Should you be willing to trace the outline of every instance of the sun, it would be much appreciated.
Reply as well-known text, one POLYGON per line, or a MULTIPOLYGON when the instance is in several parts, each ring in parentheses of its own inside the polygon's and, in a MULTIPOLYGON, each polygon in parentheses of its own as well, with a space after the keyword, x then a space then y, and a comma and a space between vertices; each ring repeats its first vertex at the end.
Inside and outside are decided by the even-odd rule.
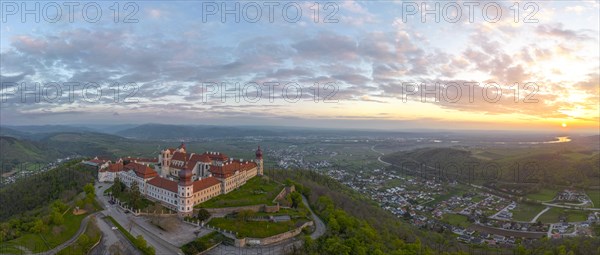
POLYGON ((565 128, 567 127, 567 124, 563 122, 561 125, 564 129, 565 128))

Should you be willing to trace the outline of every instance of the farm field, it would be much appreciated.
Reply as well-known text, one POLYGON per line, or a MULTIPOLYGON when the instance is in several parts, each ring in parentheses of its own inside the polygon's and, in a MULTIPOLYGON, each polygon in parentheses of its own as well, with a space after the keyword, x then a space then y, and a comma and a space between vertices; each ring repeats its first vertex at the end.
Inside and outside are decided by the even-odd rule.
POLYGON ((600 190, 590 190, 586 191, 586 192, 588 196, 589 196, 592 201, 595 208, 600 208, 600 190))
POLYGON ((538 204, 520 203, 516 207, 513 211, 512 209, 513 216, 513 220, 517 221, 521 221, 528 222, 535 217, 538 213, 542 211, 546 206, 538 204))
POLYGON ((576 222, 585 221, 587 218, 587 212, 578 210, 572 210, 553 207, 537 219, 543 223, 555 223, 559 222, 559 216, 566 216, 568 222, 576 222))
POLYGON ((526 195, 527 198, 540 201, 550 201, 556 196, 557 192, 557 190, 544 188, 537 192, 526 195))

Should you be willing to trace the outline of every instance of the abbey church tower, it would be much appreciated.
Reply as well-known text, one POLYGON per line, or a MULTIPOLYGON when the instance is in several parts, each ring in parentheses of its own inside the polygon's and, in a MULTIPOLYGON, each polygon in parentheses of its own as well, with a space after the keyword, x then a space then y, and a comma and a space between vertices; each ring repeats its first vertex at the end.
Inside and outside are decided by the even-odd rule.
POLYGON ((262 151, 259 145, 258 148, 256 151, 255 156, 256 154, 256 158, 255 162, 257 163, 258 170, 257 168, 258 172, 257 174, 260 176, 264 175, 263 172, 263 158, 262 151))

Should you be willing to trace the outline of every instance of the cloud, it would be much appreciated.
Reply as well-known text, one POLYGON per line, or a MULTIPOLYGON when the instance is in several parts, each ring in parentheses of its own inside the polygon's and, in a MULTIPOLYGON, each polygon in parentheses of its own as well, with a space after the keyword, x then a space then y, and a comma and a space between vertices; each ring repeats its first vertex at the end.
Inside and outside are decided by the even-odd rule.
MULTIPOLYGON (((461 81, 496 82, 504 86, 516 82, 537 81, 544 90, 539 96, 541 104, 514 104, 508 92, 506 99, 493 104, 479 102, 433 103, 443 109, 485 114, 503 114, 518 113, 536 117, 565 117, 564 110, 579 106, 588 109, 598 98, 590 97, 579 103, 569 102, 552 95, 580 93, 597 94, 597 83, 593 78, 569 81, 550 80, 542 70, 566 76, 569 72, 559 65, 547 67, 540 64, 556 61, 562 57, 585 63, 590 56, 577 54, 594 41, 592 31, 579 29, 567 22, 525 26, 513 22, 509 14, 496 24, 482 22, 478 23, 436 24, 402 23, 394 9, 375 12, 381 3, 345 1, 340 4, 340 24, 271 24, 266 28, 245 24, 232 24, 188 22, 185 16, 176 17, 174 9, 144 8, 143 12, 152 22, 133 25, 59 26, 43 31, 12 33, 9 38, 10 45, 2 49, 1 77, 3 81, 32 82, 58 81, 98 82, 105 90, 113 83, 135 82, 139 88, 136 95, 140 103, 125 105, 115 104, 108 93, 95 105, 78 102, 71 105, 53 104, 20 105, 13 100, 11 106, 23 115, 73 113, 83 109, 88 112, 126 117, 133 112, 150 115, 172 113, 173 117, 187 115, 236 113, 256 114, 266 111, 269 116, 288 116, 295 106, 281 100, 273 104, 266 100, 256 104, 223 104, 218 100, 202 103, 203 82, 224 82, 228 84, 254 82, 262 83, 275 81, 280 83, 297 82, 304 87, 332 82, 339 88, 334 99, 351 102, 372 102, 383 109, 400 98, 402 82, 427 83, 461 81), (279 103, 288 107, 271 107, 279 103)), ((313 100, 314 92, 306 89, 305 93, 313 100)), ((504 13, 511 13, 503 3, 504 13)), ((476 93, 482 94, 482 88, 476 88, 476 93)), ((281 89, 275 95, 281 99, 281 89)))
POLYGON ((551 37, 555 37, 568 40, 592 40, 592 37, 588 36, 584 32, 573 30, 568 29, 564 29, 562 24, 554 24, 550 25, 546 24, 537 26, 536 33, 543 36, 551 37))

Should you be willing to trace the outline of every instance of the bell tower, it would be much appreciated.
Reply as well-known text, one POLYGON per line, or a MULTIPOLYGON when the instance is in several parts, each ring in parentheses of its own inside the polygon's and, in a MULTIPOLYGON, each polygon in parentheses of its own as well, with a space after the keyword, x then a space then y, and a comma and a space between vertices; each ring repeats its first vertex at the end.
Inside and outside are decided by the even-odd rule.
POLYGON ((179 197, 178 212, 179 217, 184 218, 182 217, 192 216, 193 210, 193 205, 192 198, 193 194, 192 173, 190 170, 179 170, 178 197, 179 197))
POLYGON ((263 170, 263 156, 262 151, 259 145, 258 148, 256 151, 255 156, 256 154, 256 159, 255 161, 257 164, 258 169, 257 170, 258 173, 256 173, 260 176, 264 175, 263 170))

